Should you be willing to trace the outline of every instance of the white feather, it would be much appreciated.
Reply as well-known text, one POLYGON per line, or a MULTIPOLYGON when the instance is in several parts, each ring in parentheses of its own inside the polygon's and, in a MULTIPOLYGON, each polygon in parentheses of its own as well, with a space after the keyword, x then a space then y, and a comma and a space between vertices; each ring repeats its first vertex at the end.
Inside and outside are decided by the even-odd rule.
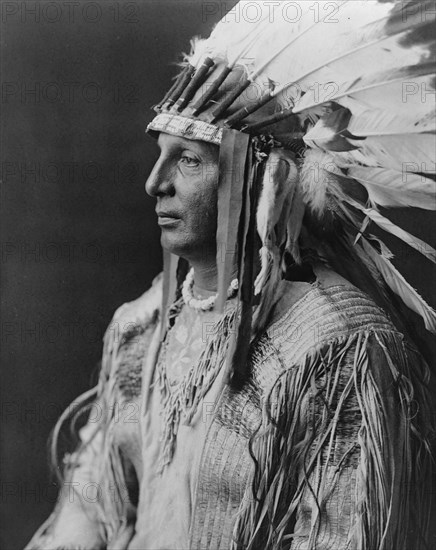
POLYGON ((342 110, 323 117, 304 135, 304 140, 307 145, 339 153, 347 153, 344 157, 354 164, 358 163, 376 167, 384 167, 396 170, 405 170, 409 166, 415 166, 415 171, 432 173, 436 172, 435 154, 436 148, 436 138, 434 124, 435 113, 415 122, 409 119, 403 120, 392 113, 386 113, 367 111, 352 117, 346 126, 346 119, 336 117, 342 110), (413 159, 413 163, 406 163, 406 159, 413 159), (355 151, 350 151, 350 146, 355 147, 355 151))
POLYGON ((380 168, 370 168, 355 166, 348 169, 348 176, 357 180, 367 189, 370 199, 375 204, 385 207, 415 207, 428 210, 436 210, 436 182, 429 178, 417 174, 409 173, 405 170, 403 172, 380 168))
POLYGON ((431 110, 421 118, 412 117, 409 112, 404 112, 399 116, 391 111, 377 110, 367 110, 367 106, 363 112, 354 112, 358 110, 352 106, 351 110, 353 114, 348 125, 348 131, 354 136, 380 137, 421 133, 425 132, 434 133, 436 129, 436 112, 431 110))
POLYGON ((300 185, 304 202, 314 212, 321 215, 327 205, 327 193, 333 193, 337 195, 340 193, 339 188, 335 180, 335 173, 342 174, 336 166, 331 155, 323 151, 317 150, 308 150, 301 170, 300 185))
POLYGON ((367 138, 365 141, 349 140, 350 143, 356 146, 363 157, 369 160, 364 164, 370 164, 395 170, 399 170, 410 171, 410 167, 415 166, 414 170, 419 172, 436 173, 435 155, 436 141, 436 136, 432 134, 409 134, 403 135, 376 137, 367 138))
POLYGON ((201 64, 204 59, 207 55, 208 51, 208 41, 204 39, 198 37, 194 37, 191 41, 191 54, 183 56, 187 62, 194 67, 198 68, 201 64))
POLYGON ((256 219, 257 223, 257 230, 263 246, 260 251, 261 269, 255 281, 255 295, 260 293, 270 277, 275 265, 280 263, 279 246, 284 236, 276 234, 275 229, 281 217, 289 212, 289 206, 295 193, 299 177, 297 167, 289 155, 285 151, 273 150, 270 154, 266 165, 261 195, 259 200, 256 219), (284 169, 288 170, 285 176, 284 169))
POLYGON ((430 101, 422 101, 422 89, 431 91, 433 82, 433 70, 429 65, 427 74, 419 74, 424 70, 418 66, 415 70, 407 67, 402 70, 398 70, 381 73, 374 73, 367 75, 352 74, 350 78, 340 80, 336 74, 336 79, 331 78, 322 80, 321 84, 316 83, 311 93, 307 93, 298 101, 293 112, 298 113, 310 109, 327 102, 336 101, 346 96, 350 96, 375 109, 386 109, 390 111, 401 112, 405 110, 413 111, 420 118, 426 115, 432 108, 430 101))

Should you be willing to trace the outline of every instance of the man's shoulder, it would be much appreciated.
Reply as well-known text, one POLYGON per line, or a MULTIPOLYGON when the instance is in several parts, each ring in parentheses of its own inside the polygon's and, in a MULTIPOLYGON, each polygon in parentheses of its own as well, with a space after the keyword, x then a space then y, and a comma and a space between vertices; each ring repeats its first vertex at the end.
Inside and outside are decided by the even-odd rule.
POLYGON ((151 286, 140 296, 134 300, 123 304, 115 311, 113 318, 114 320, 118 321, 122 319, 129 319, 133 321, 137 319, 139 323, 144 317, 147 317, 155 311, 159 309, 161 305, 162 287, 162 273, 159 273, 153 280, 151 286))
POLYGON ((396 331, 384 310, 377 305, 372 298, 332 271, 326 268, 318 268, 316 272, 316 280, 313 284, 283 281, 280 292, 267 333, 274 343, 275 347, 285 353, 308 354, 312 348, 319 348, 334 341, 346 341, 364 332, 396 331))
POLYGON ((162 298, 162 272, 154 278, 150 287, 139 297, 133 301, 127 302, 120 306, 115 312, 108 330, 117 330, 120 336, 128 334, 139 329, 144 329, 157 323, 160 313, 162 298))
POLYGON ((148 352, 159 321, 162 297, 162 273, 153 280, 151 287, 137 299, 126 303, 117 309, 106 331, 103 352, 101 380, 105 393, 111 385, 105 384, 110 377, 115 381, 123 399, 129 399, 137 398, 141 391, 142 367, 144 358, 148 352))

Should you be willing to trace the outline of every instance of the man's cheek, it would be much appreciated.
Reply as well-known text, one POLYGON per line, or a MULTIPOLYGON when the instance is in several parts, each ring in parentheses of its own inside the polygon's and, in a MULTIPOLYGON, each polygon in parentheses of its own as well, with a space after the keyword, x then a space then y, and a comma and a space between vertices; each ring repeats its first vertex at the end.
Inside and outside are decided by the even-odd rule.
POLYGON ((205 188, 212 189, 217 187, 218 177, 218 171, 216 163, 208 163, 203 166, 202 173, 202 183, 205 188))

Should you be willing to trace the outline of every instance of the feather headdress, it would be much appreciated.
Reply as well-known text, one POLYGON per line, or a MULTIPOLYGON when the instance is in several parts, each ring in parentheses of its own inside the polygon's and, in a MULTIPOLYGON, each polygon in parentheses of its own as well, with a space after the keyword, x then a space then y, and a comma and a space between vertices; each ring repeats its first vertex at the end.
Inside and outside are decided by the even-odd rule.
MULTIPOLYGON (((384 245, 368 231, 374 225, 423 254, 429 261, 436 262, 436 250, 386 218, 379 207, 436 210, 435 65, 434 3, 426 0, 399 2, 392 0, 344 0, 336 2, 240 2, 233 13, 222 18, 207 40, 197 42, 173 88, 155 108, 157 115, 147 129, 220 144, 221 162, 233 168, 244 166, 245 173, 237 181, 219 181, 218 238, 225 239, 229 250, 238 250, 238 256, 225 259, 239 264, 240 296, 244 303, 252 305, 256 295, 260 295, 254 327, 263 328, 276 286, 290 260, 298 264, 308 251, 327 263, 338 266, 336 240, 349 250, 352 258, 364 263, 373 280, 367 286, 380 285, 380 296, 393 293, 422 318, 428 331, 436 332, 436 313, 394 267, 384 245), (260 254, 257 273, 246 265, 260 254), (276 177, 279 170, 288 172, 282 179, 276 177), (281 159, 289 164, 280 168, 281 159)), ((223 303, 231 269, 218 261, 219 291, 223 303)), ((354 281, 351 267, 346 275, 355 285, 361 274, 354 281)))

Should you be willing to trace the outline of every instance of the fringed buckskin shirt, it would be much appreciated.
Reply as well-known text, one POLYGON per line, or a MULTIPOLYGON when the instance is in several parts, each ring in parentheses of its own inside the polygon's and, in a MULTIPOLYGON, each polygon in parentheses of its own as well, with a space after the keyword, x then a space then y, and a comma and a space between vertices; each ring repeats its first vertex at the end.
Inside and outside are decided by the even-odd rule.
POLYGON ((93 422, 89 421, 81 431, 82 446, 66 458, 66 477, 55 511, 26 547, 35 550, 83 549, 176 550, 302 549, 331 550, 408 550, 426 547, 422 508, 427 506, 423 489, 429 470, 427 422, 426 366, 417 351, 409 345, 383 312, 368 296, 326 268, 316 268, 316 283, 284 282, 268 329, 250 345, 250 376, 241 388, 233 389, 224 383, 225 352, 234 304, 229 300, 224 314, 196 312, 181 305, 164 342, 160 347, 161 280, 157 277, 148 293, 118 309, 106 333, 102 369, 94 406, 103 413, 93 422))

